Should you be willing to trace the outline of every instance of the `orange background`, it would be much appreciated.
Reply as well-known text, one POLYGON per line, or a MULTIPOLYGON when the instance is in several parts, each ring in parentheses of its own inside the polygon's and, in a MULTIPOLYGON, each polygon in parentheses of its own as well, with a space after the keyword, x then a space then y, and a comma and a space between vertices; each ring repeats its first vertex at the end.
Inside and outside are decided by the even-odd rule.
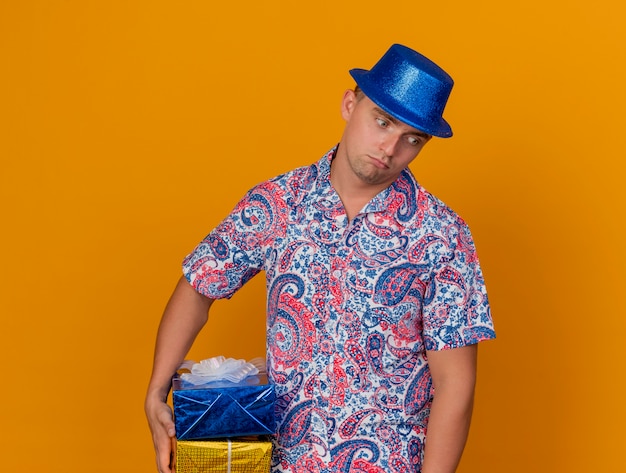
MULTIPOLYGON (((140 0, 136 1, 3 1, 0 6, 0 201, 2 206, 0 358, 5 380, 0 396, 2 466, 5 471, 70 472, 155 471, 151 441, 143 413, 143 397, 150 370, 153 342, 160 314, 179 275, 179 262, 254 183, 316 160, 340 138, 339 100, 344 89, 352 86, 348 68, 369 68, 394 41, 410 45, 440 63, 457 81, 446 113, 456 137, 431 143, 412 167, 422 183, 466 218, 474 233, 489 289, 499 339, 482 345, 475 417, 460 473, 626 471, 624 426, 626 419, 624 266, 624 152, 626 60, 625 8, 619 0, 502 2, 494 0, 433 2, 293 1, 236 2, 140 0)), ((189 358, 199 359, 220 354, 249 358, 263 353, 264 287, 260 277, 229 301, 217 303, 189 358)))

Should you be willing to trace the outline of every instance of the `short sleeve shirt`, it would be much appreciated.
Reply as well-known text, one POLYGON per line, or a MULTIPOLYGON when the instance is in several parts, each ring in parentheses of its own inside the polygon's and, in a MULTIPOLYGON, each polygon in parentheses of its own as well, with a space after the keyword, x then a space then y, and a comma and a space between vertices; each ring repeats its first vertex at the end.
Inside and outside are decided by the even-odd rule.
POLYGON ((407 168, 393 184, 373 198, 350 222, 340 199, 330 183, 330 166, 336 147, 315 163, 292 171, 255 186, 183 262, 184 274, 197 291, 211 298, 230 298, 243 284, 260 271, 265 271, 267 287, 267 351, 268 375, 278 392, 277 412, 279 429, 274 441, 273 472, 331 472, 366 471, 376 473, 420 470, 433 389, 425 350, 444 350, 470 345, 495 336, 483 278, 472 237, 466 223, 449 208, 419 185, 407 168))

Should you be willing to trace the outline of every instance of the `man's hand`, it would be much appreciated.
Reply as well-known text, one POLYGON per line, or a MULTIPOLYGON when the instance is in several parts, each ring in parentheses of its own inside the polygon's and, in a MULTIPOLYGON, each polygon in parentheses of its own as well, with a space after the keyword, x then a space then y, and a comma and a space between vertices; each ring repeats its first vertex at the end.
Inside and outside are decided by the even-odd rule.
POLYGON ((152 435, 156 456, 157 468, 160 473, 172 473, 172 447, 175 436, 175 428, 171 409, 167 404, 159 399, 153 400, 147 398, 145 408, 146 414, 152 435))

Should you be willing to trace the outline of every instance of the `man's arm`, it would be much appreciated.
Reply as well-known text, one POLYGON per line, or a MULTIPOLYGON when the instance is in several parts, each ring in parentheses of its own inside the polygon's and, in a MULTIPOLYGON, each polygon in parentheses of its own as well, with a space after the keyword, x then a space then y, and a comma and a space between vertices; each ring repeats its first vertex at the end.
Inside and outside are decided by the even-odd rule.
POLYGON ((167 305, 161 320, 157 336, 154 358, 153 369, 145 401, 145 411, 152 434, 155 449, 158 470, 162 473, 171 473, 170 458, 172 451, 172 441, 175 435, 175 430, 171 410, 166 402, 170 387, 172 377, 184 359, 197 335, 208 319, 208 312, 213 300, 200 294, 187 282, 185 278, 181 277, 167 305))
POLYGON ((461 457, 468 435, 473 405, 477 358, 477 344, 454 349, 437 351, 426 351, 433 381, 434 395, 427 431, 424 460, 422 468, 422 473, 451 473, 455 472, 461 457))

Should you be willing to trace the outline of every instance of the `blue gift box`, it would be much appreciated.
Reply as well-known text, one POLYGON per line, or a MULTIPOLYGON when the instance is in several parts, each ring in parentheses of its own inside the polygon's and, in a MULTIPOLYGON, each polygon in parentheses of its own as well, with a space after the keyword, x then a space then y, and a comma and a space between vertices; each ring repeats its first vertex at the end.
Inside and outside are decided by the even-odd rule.
POLYGON ((173 378, 173 390, 172 394, 177 440, 195 440, 225 437, 274 434, 276 427, 275 414, 274 410, 276 397, 274 385, 268 383, 266 375, 250 376, 237 383, 226 381, 215 381, 201 385, 194 385, 183 380, 178 375, 173 378))

